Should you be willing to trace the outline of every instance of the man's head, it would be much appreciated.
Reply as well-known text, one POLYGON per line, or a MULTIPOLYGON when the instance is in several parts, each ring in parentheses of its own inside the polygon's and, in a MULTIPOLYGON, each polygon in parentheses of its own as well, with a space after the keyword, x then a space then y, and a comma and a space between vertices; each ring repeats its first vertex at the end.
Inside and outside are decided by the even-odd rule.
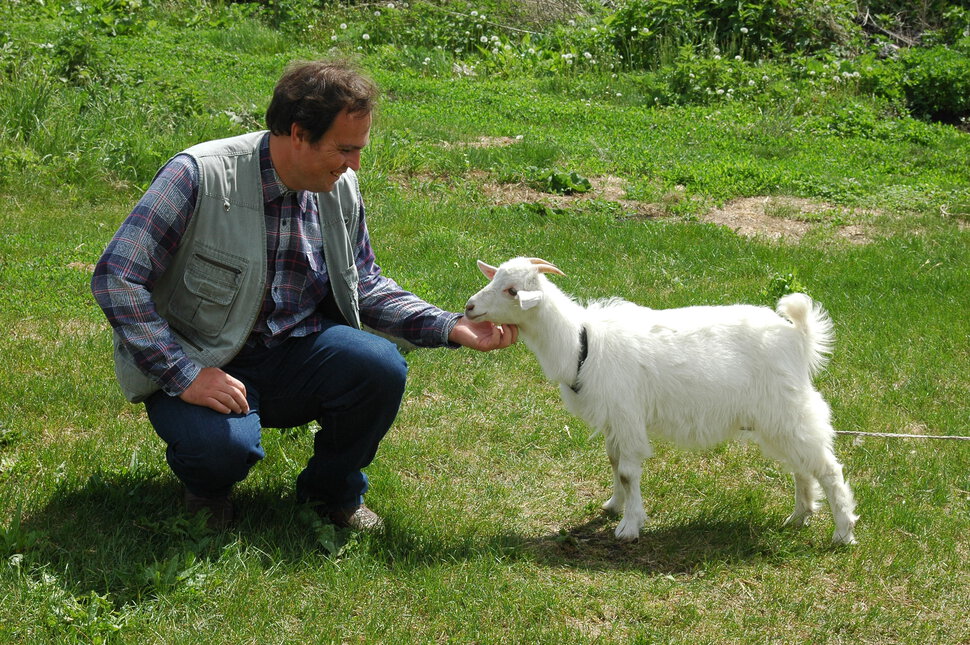
POLYGON ((277 83, 272 99, 266 113, 267 126, 273 135, 291 136, 293 125, 299 125, 308 143, 316 143, 330 127, 338 114, 344 111, 355 116, 369 115, 374 109, 378 96, 377 86, 351 63, 344 60, 331 61, 299 61, 291 64, 277 83))
POLYGON ((375 84, 347 62, 297 62, 289 67, 278 83, 267 113, 267 123, 271 132, 270 150, 274 165, 282 181, 291 189, 330 192, 346 169, 358 170, 360 166, 360 152, 368 144, 371 118, 378 92, 375 84))

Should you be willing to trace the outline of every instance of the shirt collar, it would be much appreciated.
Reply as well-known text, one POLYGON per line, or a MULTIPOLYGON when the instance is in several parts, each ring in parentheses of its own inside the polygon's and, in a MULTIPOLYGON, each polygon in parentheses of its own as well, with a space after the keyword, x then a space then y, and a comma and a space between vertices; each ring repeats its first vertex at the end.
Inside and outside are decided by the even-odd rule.
POLYGON ((280 178, 272 162, 269 144, 270 135, 268 131, 261 140, 259 153, 260 157, 260 165, 263 193, 265 202, 270 203, 284 196, 296 195, 302 203, 305 191, 295 191, 287 187, 280 178))

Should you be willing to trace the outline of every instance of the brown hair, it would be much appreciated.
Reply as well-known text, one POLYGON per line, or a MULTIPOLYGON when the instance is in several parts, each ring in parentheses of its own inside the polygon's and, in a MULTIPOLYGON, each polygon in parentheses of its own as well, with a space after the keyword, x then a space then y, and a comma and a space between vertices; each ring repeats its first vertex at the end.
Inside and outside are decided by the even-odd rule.
POLYGON ((379 94, 376 84, 348 60, 298 61, 289 65, 275 87, 273 96, 266 112, 266 122, 269 129, 274 135, 288 136, 294 122, 309 132, 308 143, 315 143, 327 132, 336 116, 345 109, 354 114, 369 113, 373 111, 379 94))

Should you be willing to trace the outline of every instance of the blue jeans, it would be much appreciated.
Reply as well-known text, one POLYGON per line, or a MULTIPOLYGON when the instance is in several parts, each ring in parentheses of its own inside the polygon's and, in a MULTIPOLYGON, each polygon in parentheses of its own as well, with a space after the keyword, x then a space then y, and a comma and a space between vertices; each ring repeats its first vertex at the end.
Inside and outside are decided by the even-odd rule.
POLYGON ((244 479, 252 466, 266 455, 261 445, 261 427, 288 428, 316 420, 322 428, 314 434, 313 453, 297 480, 297 499, 332 510, 356 507, 361 504, 369 482, 361 470, 373 461, 379 443, 396 417, 403 395, 408 367, 393 342, 344 325, 334 324, 320 332, 305 337, 291 338, 278 347, 246 350, 221 369, 245 383, 250 412, 243 414, 224 414, 157 392, 145 401, 147 412, 157 434, 167 443, 166 459, 175 474, 193 494, 205 497, 227 496, 234 484, 244 479))

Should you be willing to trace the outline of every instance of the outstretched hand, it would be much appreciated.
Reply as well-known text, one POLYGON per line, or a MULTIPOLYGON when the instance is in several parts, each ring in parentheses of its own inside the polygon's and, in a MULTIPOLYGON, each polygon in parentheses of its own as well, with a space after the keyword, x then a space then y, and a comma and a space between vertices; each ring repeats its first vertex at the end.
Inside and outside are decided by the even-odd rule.
POLYGON ((516 342, 518 335, 518 328, 514 325, 496 325, 490 322, 474 322, 463 316, 456 324, 449 336, 451 342, 480 351, 489 351, 508 347, 516 342))
POLYGON ((249 412, 245 386, 242 382, 217 367, 208 367, 203 369, 186 390, 179 395, 181 399, 191 404, 207 407, 224 414, 244 414, 249 412))

